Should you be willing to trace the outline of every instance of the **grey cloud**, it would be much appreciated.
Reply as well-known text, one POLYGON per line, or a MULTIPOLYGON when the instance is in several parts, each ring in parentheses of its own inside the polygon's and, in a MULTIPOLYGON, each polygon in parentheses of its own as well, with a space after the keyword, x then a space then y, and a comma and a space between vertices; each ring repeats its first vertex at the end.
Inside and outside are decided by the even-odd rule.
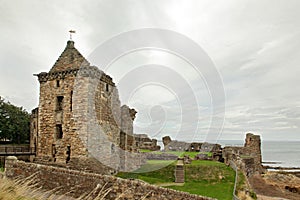
MULTIPOLYGON (((74 35, 75 45, 86 58, 92 50, 107 39, 124 31, 147 27, 157 27, 177 31, 191 38, 204 48, 215 63, 222 77, 226 94, 226 111, 224 128, 220 138, 231 139, 236 138, 243 139, 245 132, 250 131, 261 133, 264 139, 292 139, 299 140, 300 95, 298 91, 300 68, 299 41, 300 25, 300 1, 296 0, 285 1, 281 0, 241 1, 223 1, 215 0, 180 2, 176 1, 133 1, 129 0, 119 1, 110 0, 85 2, 81 1, 16 1, 2 1, 0 8, 1 41, 0 54, 0 95, 5 97, 13 103, 24 106, 28 111, 37 106, 38 96, 38 82, 32 74, 49 70, 63 49, 69 36, 67 30, 74 29, 78 32, 74 35)), ((179 105, 175 99, 168 99, 161 104, 162 110, 157 107, 151 111, 152 104, 148 102, 131 102, 133 107, 138 107, 139 112, 135 126, 137 132, 157 133, 157 137, 170 134, 180 139, 189 140, 193 138, 204 139, 210 124, 213 106, 218 106, 219 102, 212 106, 210 96, 204 82, 200 77, 195 80, 188 79, 192 92, 198 101, 194 104, 179 105), (181 113, 180 106, 185 106, 185 115, 191 120, 184 122, 180 122, 181 113), (178 133, 179 128, 186 131, 178 133), (198 126, 195 132, 194 125, 198 126), (194 111, 198 114, 196 119, 194 111)), ((119 63, 112 76, 117 72, 131 67, 136 64, 149 64, 150 56, 146 52, 145 56, 131 58, 119 63)), ((174 86, 178 89, 178 93, 185 102, 189 102, 190 92, 179 82, 175 82, 174 86)), ((174 81, 174 77, 170 76, 164 79, 169 82, 174 81)), ((172 67, 174 60, 167 61, 172 67)), ((144 78, 137 75, 136 79, 144 78)), ((156 58, 156 64, 161 61, 156 58)), ((204 77, 211 79, 215 77, 204 77)))

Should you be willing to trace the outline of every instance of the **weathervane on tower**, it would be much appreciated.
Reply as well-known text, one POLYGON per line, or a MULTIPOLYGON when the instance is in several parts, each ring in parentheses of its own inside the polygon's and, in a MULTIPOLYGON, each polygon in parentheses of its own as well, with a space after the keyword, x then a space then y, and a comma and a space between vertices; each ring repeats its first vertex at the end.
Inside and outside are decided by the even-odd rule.
POLYGON ((72 34, 77 32, 74 31, 76 30, 69 30, 70 35, 70 39, 72 42, 72 34))

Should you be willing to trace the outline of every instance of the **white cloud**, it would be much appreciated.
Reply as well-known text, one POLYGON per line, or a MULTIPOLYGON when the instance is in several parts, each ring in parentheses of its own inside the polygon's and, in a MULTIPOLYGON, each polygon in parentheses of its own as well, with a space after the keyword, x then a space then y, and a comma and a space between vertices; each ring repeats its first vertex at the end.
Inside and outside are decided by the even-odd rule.
MULTIPOLYGON (((69 29, 74 29, 78 32, 74 35, 75 45, 86 58, 97 46, 107 39, 122 32, 145 27, 153 27, 169 29, 183 34, 195 41, 205 50, 215 63, 223 79, 226 95, 226 108, 225 123, 222 138, 244 137, 244 132, 251 131, 262 133, 265 139, 285 139, 289 134, 289 139, 300 139, 299 135, 300 97, 297 87, 300 83, 299 75, 300 53, 299 49, 300 41, 299 37, 300 29, 300 1, 296 0, 285 1, 281 0, 275 1, 271 0, 251 1, 230 0, 178 1, 169 0, 165 1, 154 0, 136 1, 130 0, 118 1, 110 0, 85 2, 81 1, 54 1, 48 2, 32 0, 26 1, 2 1, 0 8, 1 41, 0 54, 0 95, 5 97, 13 103, 24 106, 28 111, 37 106, 38 96, 38 82, 32 74, 49 70, 65 46, 69 29)), ((177 134, 189 137, 194 137, 194 133, 188 132, 195 130, 195 123, 198 123, 198 138, 203 138, 211 122, 212 106, 210 96, 204 82, 192 68, 180 58, 165 52, 151 51, 141 51, 129 55, 117 61, 109 71, 117 83, 132 69, 146 64, 159 65, 169 67, 170 72, 180 74, 175 81, 173 75, 165 78, 168 84, 173 83, 171 88, 184 104, 177 103, 173 93, 161 87, 146 87, 137 91, 130 103, 146 113, 139 113, 140 117, 136 123, 146 132, 150 125, 158 125, 148 132, 160 130, 162 135, 171 134, 182 127, 187 132, 177 134), (154 114, 160 110, 155 105, 160 105, 166 114, 161 116, 154 114), (181 84, 178 77, 187 82, 190 90, 185 89, 187 85, 181 84), (190 104, 192 97, 197 99, 196 104, 190 104), (152 109, 152 120, 150 115, 152 106, 158 110, 152 109), (182 113, 192 121, 185 120, 182 113), (153 117, 161 118, 162 122, 153 117)))

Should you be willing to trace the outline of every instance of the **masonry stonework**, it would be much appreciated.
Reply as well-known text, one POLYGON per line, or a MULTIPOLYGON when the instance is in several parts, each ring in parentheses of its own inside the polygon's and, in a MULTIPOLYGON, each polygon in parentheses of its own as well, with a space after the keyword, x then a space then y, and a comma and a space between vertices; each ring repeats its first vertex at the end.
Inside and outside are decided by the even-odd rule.
POLYGON ((155 139, 151 139, 147 136, 149 135, 143 134, 134 134, 134 136, 137 148, 140 149, 144 149, 154 151, 159 151, 161 146, 157 145, 157 140, 155 139))
POLYGON ((121 107, 117 88, 111 77, 88 62, 75 47, 73 41, 68 41, 65 49, 49 72, 44 72, 37 74, 40 85, 39 107, 33 110, 31 122, 31 147, 36 148, 37 154, 35 160, 37 162, 47 162, 61 164, 73 163, 80 160, 84 163, 88 163, 86 159, 95 159, 110 168, 117 170, 124 168, 127 161, 122 151, 136 151, 133 133, 133 121, 137 112, 125 105, 121 107))
POLYGON ((88 194, 93 191, 91 199, 95 198, 102 191, 109 191, 105 195, 105 199, 111 200, 118 199, 122 200, 135 199, 164 200, 188 200, 192 199, 197 200, 213 200, 212 198, 200 196, 174 190, 151 185, 142 181, 122 179, 112 176, 103 175, 68 169, 33 163, 26 163, 22 161, 18 161, 12 158, 6 166, 6 176, 11 179, 31 177, 33 180, 37 180, 37 182, 32 181, 32 184, 41 189, 55 191, 57 195, 66 194, 75 198, 79 198, 84 194, 88 194))
POLYGON ((261 144, 261 140, 259 135, 255 135, 251 133, 247 133, 246 136, 244 147, 234 147, 228 146, 224 147, 222 154, 223 154, 224 162, 229 165, 230 161, 233 161, 237 166, 239 168, 243 171, 244 171, 247 176, 251 176, 255 174, 260 174, 264 172, 262 165, 261 144))

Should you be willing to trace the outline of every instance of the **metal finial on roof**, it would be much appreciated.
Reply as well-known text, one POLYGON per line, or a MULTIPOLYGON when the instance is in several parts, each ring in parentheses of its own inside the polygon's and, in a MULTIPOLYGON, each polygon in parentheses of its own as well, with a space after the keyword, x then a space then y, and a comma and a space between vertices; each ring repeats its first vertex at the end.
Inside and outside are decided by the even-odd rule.
POLYGON ((77 32, 75 30, 71 30, 69 31, 70 35, 70 39, 72 42, 72 34, 77 32))

